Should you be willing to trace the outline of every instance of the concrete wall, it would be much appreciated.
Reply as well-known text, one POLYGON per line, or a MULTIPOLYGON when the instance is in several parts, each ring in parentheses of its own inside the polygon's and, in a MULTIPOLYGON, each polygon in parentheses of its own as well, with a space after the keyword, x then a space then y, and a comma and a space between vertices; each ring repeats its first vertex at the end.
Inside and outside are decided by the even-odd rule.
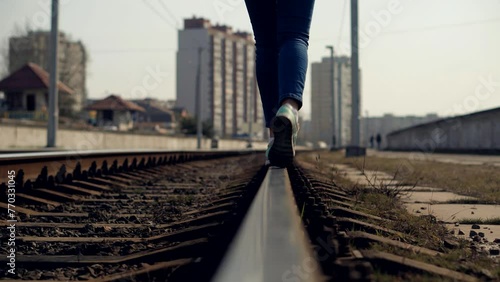
MULTIPOLYGON (((380 134, 382 139, 381 145, 382 149, 388 145, 386 136, 391 132, 410 127, 439 120, 441 118, 434 114, 429 114, 425 116, 395 116, 391 114, 385 114, 384 116, 378 117, 366 117, 361 119, 361 127, 362 131, 366 132, 365 137, 362 143, 366 144, 368 146, 370 145, 369 140, 371 135, 375 138, 377 134, 380 134)), ((374 142, 375 147, 377 142, 374 142)))
POLYGON ((395 150, 443 151, 462 151, 481 152, 500 151, 500 109, 492 110, 464 116, 442 120, 391 134, 387 136, 388 145, 386 149, 395 150))
MULTIPOLYGON (((57 136, 57 146, 63 149, 84 150, 111 149, 166 149, 170 150, 183 149, 189 150, 196 149, 196 138, 190 137, 175 137, 152 135, 131 134, 116 132, 108 132, 86 131, 63 129, 59 129, 57 136)), ((2 137, 0 140, 0 149, 23 149, 42 148, 46 146, 47 138, 46 133, 46 128, 29 126, 0 124, 0 132, 2 132, 2 137)), ((224 149, 245 149, 247 142, 244 140, 219 140, 219 148, 224 149)), ((265 149, 268 143, 262 142, 254 142, 254 149, 265 149)), ((209 139, 203 139, 202 148, 209 149, 211 142, 209 139)))

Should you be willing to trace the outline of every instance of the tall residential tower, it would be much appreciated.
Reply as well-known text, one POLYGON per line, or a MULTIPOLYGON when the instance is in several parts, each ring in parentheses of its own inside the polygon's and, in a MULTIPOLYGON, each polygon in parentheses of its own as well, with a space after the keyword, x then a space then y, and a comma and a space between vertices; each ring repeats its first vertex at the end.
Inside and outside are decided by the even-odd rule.
POLYGON ((324 142, 329 145, 332 145, 332 139, 335 134, 336 146, 342 146, 349 145, 351 140, 351 118, 352 108, 351 69, 350 58, 343 56, 334 58, 333 78, 335 94, 334 101, 332 101, 332 90, 331 85, 332 79, 331 58, 323 58, 321 62, 311 63, 311 133, 308 141, 315 143, 324 142), (340 129, 336 128, 335 133, 333 124, 334 120, 334 114, 337 120, 340 114, 340 129), (341 136, 339 137, 339 131, 341 136))
POLYGON ((264 133, 263 112, 255 75, 255 57, 254 42, 251 35, 245 32, 233 32, 231 27, 211 24, 208 20, 201 18, 184 19, 184 29, 178 31, 177 73, 177 106, 186 108, 191 114, 195 116, 196 86, 196 79, 198 64, 201 69, 200 89, 201 93, 201 119, 211 121, 216 135, 220 137, 229 137, 239 134, 248 133, 250 120, 252 124, 252 131, 256 133, 264 133))

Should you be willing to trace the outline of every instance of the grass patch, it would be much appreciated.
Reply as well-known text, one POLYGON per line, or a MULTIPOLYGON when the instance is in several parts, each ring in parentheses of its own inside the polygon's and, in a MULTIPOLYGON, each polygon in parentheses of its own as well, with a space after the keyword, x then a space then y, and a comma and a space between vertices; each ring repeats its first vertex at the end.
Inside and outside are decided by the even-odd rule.
MULTIPOLYGON (((427 176, 434 172, 427 170, 420 175, 418 169, 407 169, 396 161, 391 159, 377 160, 365 159, 346 159, 339 153, 306 153, 298 155, 297 159, 301 167, 310 170, 316 179, 324 181, 330 181, 333 185, 352 196, 355 201, 354 209, 387 219, 381 222, 377 220, 363 220, 399 232, 404 235, 391 235, 391 239, 442 252, 445 255, 431 256, 414 252, 410 250, 379 244, 371 244, 371 249, 387 252, 468 274, 479 278, 492 277, 496 282, 500 277, 500 264, 492 260, 486 254, 469 249, 470 241, 460 240, 449 234, 448 230, 431 215, 416 216, 409 213, 403 205, 401 198, 407 192, 396 185, 389 189, 388 185, 376 181, 370 182, 371 188, 361 187, 346 178, 343 174, 332 167, 332 163, 343 163, 363 169, 383 171, 395 176, 394 178, 406 183, 421 183, 440 188, 449 188, 432 181, 425 181, 427 176), (445 240, 452 240, 458 242, 458 247, 454 249, 445 248, 445 240), (384 163, 384 169, 375 169, 374 163, 384 163)), ((384 273, 379 271, 375 273, 375 281, 450 281, 437 276, 411 273, 384 273)), ((493 189, 487 197, 496 197, 493 189)), ((443 165, 447 166, 447 164, 433 163, 433 165, 443 165)), ((461 179, 462 175, 456 175, 457 179, 461 179)), ((439 178, 439 173, 432 177, 439 178)), ((450 183, 458 181, 454 179, 450 183)))
POLYGON ((335 164, 346 164, 356 168, 374 171, 381 171, 395 176, 396 180, 409 183, 416 183, 422 185, 444 189, 448 191, 463 195, 472 196, 484 202, 491 203, 500 204, 500 173, 498 173, 498 167, 474 165, 467 165, 421 160, 411 161, 407 159, 384 158, 368 156, 367 157, 345 158, 342 152, 326 152, 304 153, 298 155, 298 159, 306 160, 311 159, 312 155, 328 165, 335 164))
POLYGON ((420 261, 477 277, 486 278, 484 273, 489 273, 488 276, 492 276, 499 280, 500 276, 500 268, 498 264, 493 262, 490 258, 483 254, 473 251, 467 247, 469 243, 464 240, 460 241, 461 246, 454 250, 449 251, 442 255, 438 256, 433 256, 418 254, 409 250, 378 244, 372 244, 372 249, 391 253, 397 255, 420 261))
POLYGON ((377 191, 368 191, 360 197, 361 204, 358 207, 368 210, 370 214, 378 216, 388 220, 382 223, 378 222, 371 222, 402 233, 404 237, 393 237, 392 239, 439 251, 444 251, 443 241, 448 235, 447 229, 442 225, 437 223, 436 219, 432 216, 428 215, 419 216, 415 216, 407 212, 399 199, 378 193, 377 191))

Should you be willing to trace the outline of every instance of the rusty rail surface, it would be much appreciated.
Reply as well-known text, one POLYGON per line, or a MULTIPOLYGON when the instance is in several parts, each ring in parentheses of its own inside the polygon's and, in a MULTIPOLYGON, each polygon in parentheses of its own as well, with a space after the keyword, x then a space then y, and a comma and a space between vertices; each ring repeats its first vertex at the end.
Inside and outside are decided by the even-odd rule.
POLYGON ((25 180, 35 181, 42 171, 41 168, 47 168, 42 174, 51 175, 55 175, 63 173, 69 173, 77 169, 81 170, 87 168, 89 173, 96 172, 101 168, 104 170, 116 170, 120 167, 126 169, 130 166, 133 168, 137 168, 155 164, 172 164, 189 160, 193 160, 224 157, 249 154, 255 154, 257 151, 247 150, 232 151, 214 150, 197 150, 193 151, 181 150, 174 151, 162 150, 96 150, 92 151, 71 151, 4 154, 0 155, 0 183, 6 182, 7 172, 13 170, 17 172, 22 171, 22 174, 17 173, 18 178, 22 178, 23 185, 25 180))

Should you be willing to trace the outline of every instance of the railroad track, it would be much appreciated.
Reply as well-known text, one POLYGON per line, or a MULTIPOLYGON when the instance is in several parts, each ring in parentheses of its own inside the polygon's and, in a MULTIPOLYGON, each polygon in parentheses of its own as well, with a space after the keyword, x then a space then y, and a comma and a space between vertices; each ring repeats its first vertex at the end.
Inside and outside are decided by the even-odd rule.
MULTIPOLYGON (((208 278, 215 268, 212 264, 218 261, 236 228, 258 187, 255 183, 262 177, 262 160, 252 152, 161 152, 151 153, 95 152, 80 158, 67 153, 8 156, 2 165, 2 172, 16 171, 15 213, 16 219, 16 274, 8 278, 39 280, 84 280, 98 278, 103 281, 113 281, 129 276, 140 281, 145 276, 159 280, 185 281, 186 277, 194 274, 208 278)), ((7 222, 7 199, 3 198, 2 205, 2 230, 12 223, 7 222)), ((2 239, 2 253, 8 253, 6 242, 6 233, 2 239)), ((9 260, 3 255, 0 259, 4 266, 9 260)), ((6 191, 5 183, 2 191, 6 191)))
MULTIPOLYGON (((382 226, 387 220, 355 208, 357 200, 339 189, 333 182, 308 163, 297 163, 286 169, 264 168, 262 153, 250 151, 147 152, 106 151, 76 155, 71 152, 37 154, 5 155, 0 158, 0 172, 5 176, 10 171, 15 171, 15 269, 15 275, 3 272, 0 279, 29 280, 159 281, 373 281, 377 271, 400 277, 412 273, 453 281, 477 281, 476 277, 390 253, 369 249, 373 243, 404 249, 428 256, 440 256, 442 252, 392 239, 402 233, 382 226)), ((2 192, 0 223, 3 231, 10 225, 7 209, 8 197, 2 192)), ((2 253, 9 253, 7 232, 2 232, 2 253)), ((2 255, 0 263, 4 265, 11 260, 2 255)), ((8 180, 2 184, 2 191, 7 191, 8 180)))
MULTIPOLYGON (((384 275, 386 280, 403 281, 479 281, 479 278, 490 281, 491 277, 482 273, 475 273, 476 277, 472 275, 473 271, 464 268, 464 272, 459 272, 426 262, 440 256, 444 256, 446 252, 458 247, 454 242, 451 235, 447 235, 446 230, 443 226, 443 245, 438 249, 430 249, 418 244, 412 233, 397 230, 386 227, 393 220, 373 215, 368 208, 359 208, 360 201, 342 190, 326 174, 318 173, 314 165, 303 163, 288 169, 297 205, 302 212, 302 220, 305 225, 316 257, 320 263, 322 272, 328 280, 341 281, 374 281, 376 273, 384 275), (407 255, 398 255, 399 251, 393 253, 372 248, 373 245, 383 246, 382 249, 399 250, 407 255), (415 259, 411 256, 420 256, 420 259, 415 259)), ((429 225, 437 224, 432 216, 426 218, 429 225)), ((402 227, 406 224, 401 222, 402 227)))

